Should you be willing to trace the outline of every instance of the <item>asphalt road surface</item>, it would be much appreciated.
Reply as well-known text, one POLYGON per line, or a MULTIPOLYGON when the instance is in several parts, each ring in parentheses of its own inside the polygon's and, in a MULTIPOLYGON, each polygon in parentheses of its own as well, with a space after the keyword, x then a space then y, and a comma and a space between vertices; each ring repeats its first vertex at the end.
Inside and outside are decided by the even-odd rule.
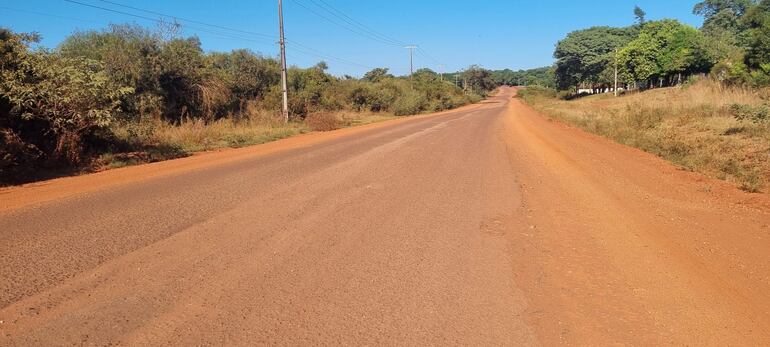
POLYGON ((728 184, 683 171, 647 154, 545 119, 514 98, 515 89, 503 89, 500 94, 478 104, 442 114, 415 117, 333 132, 305 135, 264 145, 0 190, 0 345, 418 345, 770 345, 770 200, 766 194, 744 194, 728 184))

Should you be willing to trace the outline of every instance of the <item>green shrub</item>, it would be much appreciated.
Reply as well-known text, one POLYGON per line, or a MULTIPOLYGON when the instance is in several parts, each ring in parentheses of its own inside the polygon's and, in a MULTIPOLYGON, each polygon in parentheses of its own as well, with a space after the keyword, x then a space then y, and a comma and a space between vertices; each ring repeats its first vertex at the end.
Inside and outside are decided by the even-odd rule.
POLYGON ((550 98, 557 98, 560 96, 558 91, 554 89, 540 86, 527 86, 529 87, 519 89, 517 92, 517 96, 525 99, 531 97, 540 96, 550 98))
POLYGON ((115 84, 105 72, 102 63, 93 59, 78 57, 63 57, 58 54, 44 51, 30 52, 23 37, 6 31, 0 35, 1 44, 14 50, 15 62, 5 62, 0 70, 0 96, 11 106, 1 127, 8 128, 5 135, 20 139, 43 153, 45 158, 57 162, 76 164, 81 162, 82 156, 88 144, 86 140, 100 136, 99 131, 107 128, 115 119, 122 97, 132 94, 133 89, 115 84))
POLYGON ((732 104, 729 109, 734 118, 743 121, 750 121, 754 123, 758 123, 767 122, 770 118, 770 108, 765 105, 760 105, 756 106, 740 104, 732 104))
POLYGON ((716 64, 712 69, 710 73, 710 76, 718 81, 731 85, 744 85, 749 84, 751 77, 747 68, 746 65, 739 61, 735 62, 729 60, 725 60, 716 64))
MULTIPOLYGON (((163 137, 180 135, 191 139, 179 142, 195 144, 184 151, 217 147, 192 138, 198 134, 207 134, 206 139, 235 146, 254 143, 255 134, 274 123, 281 107, 280 65, 276 59, 262 56, 247 50, 236 50, 229 52, 204 52, 197 37, 179 37, 133 25, 110 25, 107 29, 78 32, 71 35, 54 51, 30 51, 29 44, 37 39, 36 35, 16 34, 0 28, 0 141, 0 181, 7 182, 11 176, 19 177, 24 170, 52 166, 77 169, 98 164, 100 157, 123 163, 141 162, 155 159, 136 153, 177 153, 161 148, 170 142, 163 137), (230 136, 243 121, 252 121, 259 117, 259 130, 230 136), (172 131, 174 127, 185 129, 178 134, 172 131), (214 133, 201 128, 214 128, 214 133)), ((474 93, 468 94, 429 69, 417 70, 413 77, 395 77, 383 68, 372 70, 361 79, 349 77, 339 78, 326 73, 327 65, 321 62, 310 68, 291 67, 288 72, 289 112, 293 119, 306 119, 308 125, 317 130, 329 130, 340 127, 341 121, 334 115, 346 111, 388 113, 384 117, 450 109, 476 100, 495 86, 488 70, 473 66, 461 76, 474 93)))
POLYGON ((425 99, 421 97, 418 93, 414 92, 406 92, 397 98, 394 103, 393 108, 393 113, 397 116, 412 115, 420 113, 424 109, 425 105, 425 99))

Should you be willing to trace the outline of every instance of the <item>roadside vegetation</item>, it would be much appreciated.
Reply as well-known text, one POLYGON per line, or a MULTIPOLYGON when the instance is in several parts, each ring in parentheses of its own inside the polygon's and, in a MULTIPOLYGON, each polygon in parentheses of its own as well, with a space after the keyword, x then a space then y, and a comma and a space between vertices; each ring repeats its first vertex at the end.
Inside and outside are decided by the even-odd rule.
POLYGON ((0 185, 24 182, 56 175, 103 169, 184 156, 196 151, 256 144, 309 131, 328 130, 402 116, 450 109, 476 101, 496 86, 488 70, 473 66, 461 74, 467 89, 459 88, 429 69, 416 70, 412 79, 390 75, 387 68, 375 69, 358 78, 333 76, 326 72, 328 66, 324 61, 310 68, 291 67, 288 72, 291 123, 286 124, 278 119, 281 104, 279 63, 276 59, 245 50, 226 52, 204 52, 197 37, 176 37, 173 28, 152 30, 135 25, 113 25, 104 30, 75 32, 55 49, 35 47, 40 38, 36 34, 18 33, 0 28, 0 185))
POLYGON ((658 155, 688 169, 737 183, 742 189, 752 192, 761 191, 770 181, 770 43, 770 0, 706 0, 695 5, 693 12, 704 17, 703 27, 697 29, 673 20, 647 21, 643 10, 637 7, 634 11, 637 23, 625 28, 594 27, 570 33, 557 44, 554 54, 556 62, 553 68, 553 88, 533 86, 519 92, 519 96, 534 107, 548 116, 658 155), (614 80, 615 65, 618 69, 620 98, 613 98, 614 80))
MULTIPOLYGON (((543 67, 531 69, 526 69, 514 71, 510 69, 496 70, 489 71, 476 66, 470 66, 469 70, 475 69, 483 74, 483 78, 475 78, 476 81, 486 80, 488 84, 495 86, 505 85, 512 86, 539 86, 555 88, 554 67, 543 67)), ((446 73, 442 74, 444 79, 461 86, 465 83, 465 79, 473 73, 456 72, 454 73, 446 73)), ((483 87, 488 89, 490 85, 483 87)))
POLYGON ((765 92, 746 88, 731 88, 705 78, 683 86, 674 88, 662 88, 615 98, 610 94, 602 94, 569 101, 557 97, 555 91, 541 88, 528 88, 519 92, 521 97, 539 111, 555 119, 657 155, 683 168, 733 182, 746 191, 757 192, 770 181, 770 122, 766 121, 769 110, 765 104, 769 95, 765 92))

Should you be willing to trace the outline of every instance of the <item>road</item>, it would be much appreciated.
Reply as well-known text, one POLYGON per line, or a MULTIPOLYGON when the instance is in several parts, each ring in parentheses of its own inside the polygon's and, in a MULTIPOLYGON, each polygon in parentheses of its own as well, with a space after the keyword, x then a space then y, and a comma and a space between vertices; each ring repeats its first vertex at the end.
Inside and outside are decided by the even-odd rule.
POLYGON ((500 94, 479 104, 441 114, 415 117, 326 133, 310 134, 258 146, 0 190, 0 345, 340 345, 663 345, 770 345, 770 198, 764 194, 745 194, 728 184, 683 171, 650 155, 542 118, 514 97, 515 89, 503 89, 500 94))

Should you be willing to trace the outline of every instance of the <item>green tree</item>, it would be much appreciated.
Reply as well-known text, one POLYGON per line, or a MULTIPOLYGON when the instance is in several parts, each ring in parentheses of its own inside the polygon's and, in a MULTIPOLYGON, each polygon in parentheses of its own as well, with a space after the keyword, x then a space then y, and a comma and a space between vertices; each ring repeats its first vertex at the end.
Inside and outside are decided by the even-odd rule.
POLYGON ((362 79, 366 81, 373 82, 378 82, 384 78, 394 77, 388 73, 389 69, 387 68, 375 68, 370 71, 364 74, 363 78, 362 79))
POLYGON ((493 78, 496 84, 501 85, 520 85, 524 86, 535 85, 547 87, 551 88, 555 88, 555 84, 554 67, 542 67, 540 68, 514 71, 509 69, 491 71, 493 78))
POLYGON ((642 27, 646 22, 646 12, 639 7, 640 6, 635 6, 634 11, 634 15, 638 24, 642 27))
POLYGON ((280 82, 280 65, 276 59, 264 57, 245 49, 239 49, 226 53, 213 52, 206 56, 206 76, 216 76, 216 80, 222 81, 229 90, 230 98, 226 111, 237 112, 244 112, 247 101, 251 100, 264 99, 273 87, 280 82))
POLYGON ((497 87, 497 82, 496 84, 490 71, 477 65, 471 65, 462 72, 461 77, 466 84, 466 86, 471 92, 483 95, 497 87))
POLYGON ((698 30, 674 20, 662 20, 647 23, 636 38, 618 52, 618 61, 621 68, 621 73, 628 82, 646 81, 652 87, 655 81, 659 84, 669 84, 680 82, 683 76, 699 72, 707 72, 713 64, 707 59, 703 46, 703 36, 698 30))
POLYGON ((750 36, 749 48, 746 53, 746 63, 751 68, 764 70, 770 72, 770 0, 762 0, 755 6, 751 7, 741 21, 748 29, 750 36))
POLYGON ((636 36, 638 28, 634 27, 622 28, 600 27, 593 27, 588 29, 580 30, 569 33, 566 38, 558 42, 554 54, 556 59, 555 70, 556 84, 561 89, 567 89, 574 88, 581 84, 610 84, 611 80, 608 76, 612 75, 608 71, 613 68, 615 50, 624 46, 636 36))
POLYGON ((740 60, 745 48, 748 44, 748 38, 746 27, 741 19, 753 4, 754 0, 706 0, 696 4, 693 9, 693 13, 704 17, 704 21, 701 30, 706 36, 705 47, 712 60, 719 61, 729 59, 740 60))
POLYGON ((714 25, 725 28, 730 28, 735 29, 739 27, 738 19, 743 16, 754 3, 754 0, 705 0, 694 5, 693 13, 704 17, 704 28, 714 25))
POLYGON ((206 56, 200 46, 200 40, 196 37, 166 39, 164 35, 136 25, 111 25, 107 30, 79 32, 66 39, 58 48, 63 56, 93 59, 102 62, 111 80, 134 88, 135 94, 125 97, 123 103, 127 116, 142 119, 146 117, 162 117, 177 123, 184 118, 205 118, 210 119, 225 112, 229 98, 225 82, 216 74, 206 74, 206 56))

